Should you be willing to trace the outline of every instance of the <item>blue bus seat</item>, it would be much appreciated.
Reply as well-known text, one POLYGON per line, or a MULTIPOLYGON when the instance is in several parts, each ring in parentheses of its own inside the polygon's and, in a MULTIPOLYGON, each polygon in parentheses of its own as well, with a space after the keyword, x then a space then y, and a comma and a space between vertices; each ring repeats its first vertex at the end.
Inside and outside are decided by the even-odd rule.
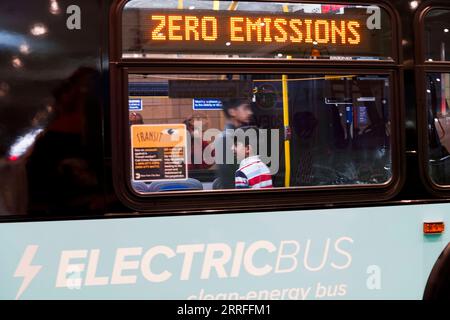
POLYGON ((134 190, 140 193, 148 193, 149 183, 147 183, 139 181, 132 181, 132 186, 134 190))
POLYGON ((219 177, 215 179, 212 184, 212 189, 215 190, 223 189, 222 185, 222 181, 221 181, 220 177, 219 177))
POLYGON ((185 180, 171 181, 159 181, 150 183, 148 186, 147 192, 163 192, 172 191, 195 190, 203 190, 203 186, 201 182, 193 178, 189 178, 185 180))

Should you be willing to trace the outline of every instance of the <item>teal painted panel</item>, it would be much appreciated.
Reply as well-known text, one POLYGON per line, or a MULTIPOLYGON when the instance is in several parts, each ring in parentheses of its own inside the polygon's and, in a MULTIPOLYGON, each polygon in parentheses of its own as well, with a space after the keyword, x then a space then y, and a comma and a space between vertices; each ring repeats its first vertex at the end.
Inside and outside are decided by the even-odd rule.
POLYGON ((431 205, 406 205, 402 206, 236 214, 160 217, 53 222, 13 223, 0 224, 0 299, 138 299, 383 299, 421 299, 428 275, 439 254, 449 241, 448 234, 428 237, 422 234, 423 221, 449 221, 450 204, 431 205))

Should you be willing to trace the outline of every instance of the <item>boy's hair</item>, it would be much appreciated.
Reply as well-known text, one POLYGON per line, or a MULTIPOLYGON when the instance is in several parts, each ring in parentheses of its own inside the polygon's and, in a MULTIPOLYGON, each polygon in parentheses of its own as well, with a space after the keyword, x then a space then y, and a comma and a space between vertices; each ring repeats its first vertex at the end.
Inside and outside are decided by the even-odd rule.
POLYGON ((237 142, 243 143, 246 148, 250 146, 251 146, 254 152, 257 153, 258 151, 258 146, 260 143, 260 137, 259 128, 255 126, 244 126, 235 130, 234 143, 235 144, 239 143, 237 142), (256 141, 252 141, 251 137, 255 137, 256 141), (245 138, 243 139, 238 139, 241 135, 245 138), (252 142, 256 143, 256 145, 253 145, 252 142))
POLYGON ((223 110, 227 118, 231 118, 229 111, 238 107, 241 105, 246 104, 250 106, 251 104, 251 100, 249 99, 242 99, 232 98, 230 99, 222 100, 223 108, 223 110))

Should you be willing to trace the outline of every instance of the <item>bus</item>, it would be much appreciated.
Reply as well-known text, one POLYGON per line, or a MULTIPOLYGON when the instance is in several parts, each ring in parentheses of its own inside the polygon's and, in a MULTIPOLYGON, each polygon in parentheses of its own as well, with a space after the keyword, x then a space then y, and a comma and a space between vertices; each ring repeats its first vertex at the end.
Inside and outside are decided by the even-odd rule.
POLYGON ((449 297, 450 237, 445 227, 450 221, 450 5, 447 1, 373 0, 350 1, 268 0, 226 1, 218 0, 4 0, 0 4, 0 299, 43 299, 74 300, 82 299, 217 300, 441 299, 449 297))

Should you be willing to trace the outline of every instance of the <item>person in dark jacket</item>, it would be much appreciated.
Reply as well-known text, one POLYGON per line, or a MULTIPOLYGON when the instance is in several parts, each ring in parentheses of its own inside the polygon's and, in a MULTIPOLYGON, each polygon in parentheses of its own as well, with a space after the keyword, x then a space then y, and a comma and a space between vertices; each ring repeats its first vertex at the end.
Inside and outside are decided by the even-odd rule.
POLYGON ((251 101, 246 99, 231 99, 223 101, 223 110, 227 119, 224 130, 215 140, 215 156, 217 168, 218 183, 215 184, 217 189, 231 189, 235 188, 235 173, 238 168, 233 151, 234 130, 250 124, 252 119, 253 113, 251 107, 251 101))

